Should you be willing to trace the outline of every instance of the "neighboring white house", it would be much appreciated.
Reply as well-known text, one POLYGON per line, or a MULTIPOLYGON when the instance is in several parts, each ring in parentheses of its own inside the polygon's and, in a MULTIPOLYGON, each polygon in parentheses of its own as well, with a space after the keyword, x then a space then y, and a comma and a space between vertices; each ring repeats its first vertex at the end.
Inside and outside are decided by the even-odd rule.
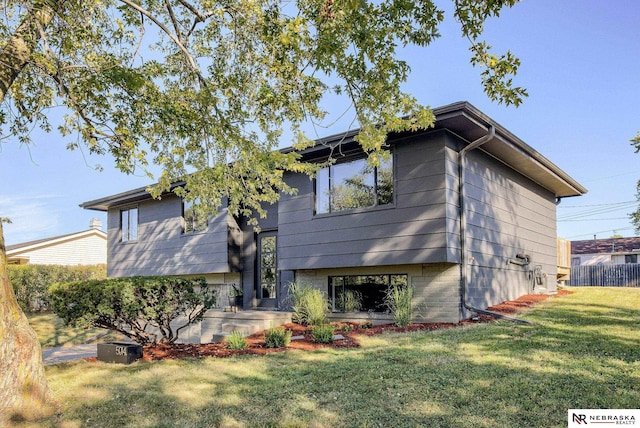
POLYGON ((107 263, 107 234, 102 231, 102 224, 99 219, 95 218, 90 221, 89 229, 85 231, 7 246, 6 248, 8 264, 69 265, 91 265, 107 263))
POLYGON ((575 241, 571 241, 571 250, 572 266, 605 266, 625 264, 637 264, 640 260, 640 237, 631 237, 627 238, 620 238, 598 239, 575 241))

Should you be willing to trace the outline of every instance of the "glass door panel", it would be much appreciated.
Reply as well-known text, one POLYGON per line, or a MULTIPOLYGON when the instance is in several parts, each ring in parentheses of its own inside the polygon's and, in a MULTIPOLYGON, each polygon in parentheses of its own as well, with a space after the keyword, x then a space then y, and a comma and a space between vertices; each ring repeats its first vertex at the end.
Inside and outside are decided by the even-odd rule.
POLYGON ((275 299, 277 291, 277 240, 275 235, 259 235, 258 244, 258 297, 262 299, 275 299))

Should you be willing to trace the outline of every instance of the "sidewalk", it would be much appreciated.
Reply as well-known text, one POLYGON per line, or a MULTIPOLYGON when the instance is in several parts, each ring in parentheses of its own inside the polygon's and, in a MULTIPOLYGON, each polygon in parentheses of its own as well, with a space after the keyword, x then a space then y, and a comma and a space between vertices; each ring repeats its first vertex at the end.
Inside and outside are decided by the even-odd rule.
POLYGON ((87 344, 65 347, 60 347, 42 349, 43 361, 45 365, 57 364, 57 363, 97 356, 97 346, 96 342, 91 344, 87 344))

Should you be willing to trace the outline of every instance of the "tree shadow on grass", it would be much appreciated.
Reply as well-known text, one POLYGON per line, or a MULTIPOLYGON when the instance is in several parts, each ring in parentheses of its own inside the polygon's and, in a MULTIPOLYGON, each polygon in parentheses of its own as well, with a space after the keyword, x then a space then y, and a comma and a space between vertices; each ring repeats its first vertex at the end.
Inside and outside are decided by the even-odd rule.
POLYGON ((530 326, 499 322, 437 332, 422 332, 403 335, 385 335, 366 339, 363 347, 359 349, 277 353, 264 357, 249 356, 227 359, 209 359, 138 363, 131 366, 113 366, 97 363, 62 366, 51 373, 55 377, 82 371, 95 373, 74 386, 82 397, 72 401, 58 423, 78 423, 83 426, 102 426, 106 423, 122 426, 191 427, 232 426, 314 426, 318 427, 387 426, 487 427, 504 426, 566 427, 567 408, 636 408, 640 400, 639 332, 634 323, 604 318, 601 309, 581 306, 578 317, 570 308, 545 312, 546 319, 530 326), (608 328, 610 321, 623 331, 616 334, 608 328))

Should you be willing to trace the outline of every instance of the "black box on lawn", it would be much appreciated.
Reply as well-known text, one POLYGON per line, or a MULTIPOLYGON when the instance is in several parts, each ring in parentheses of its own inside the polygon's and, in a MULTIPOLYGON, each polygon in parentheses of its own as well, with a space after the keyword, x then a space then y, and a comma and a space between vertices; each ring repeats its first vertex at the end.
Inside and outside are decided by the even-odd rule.
POLYGON ((112 363, 130 364, 135 361, 141 358, 143 354, 143 346, 135 343, 117 342, 109 342, 105 343, 97 343, 97 359, 100 361, 112 363))

